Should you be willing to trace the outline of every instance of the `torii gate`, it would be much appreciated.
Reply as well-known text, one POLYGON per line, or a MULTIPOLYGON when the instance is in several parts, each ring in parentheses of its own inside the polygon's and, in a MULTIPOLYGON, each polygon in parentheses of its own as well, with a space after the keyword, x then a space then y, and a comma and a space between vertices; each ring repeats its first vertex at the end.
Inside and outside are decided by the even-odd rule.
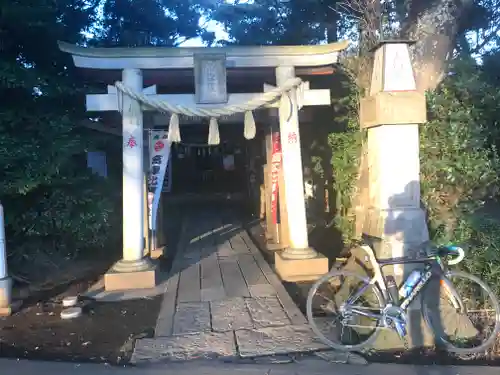
POLYGON ((123 258, 115 264, 105 276, 105 290, 137 289, 154 287, 156 283, 156 268, 144 254, 144 177, 143 146, 143 111, 159 109, 172 113, 171 109, 193 110, 210 110, 212 114, 206 116, 216 118, 213 111, 238 108, 234 113, 243 112, 241 104, 262 102, 256 107, 278 108, 280 137, 282 141, 282 166, 288 228, 288 248, 276 255, 276 269, 283 279, 293 280, 314 278, 328 271, 328 260, 309 247, 304 197, 298 111, 303 106, 330 105, 330 90, 312 90, 307 83, 296 79, 296 71, 327 67, 337 62, 339 52, 347 47, 347 42, 315 46, 261 46, 257 47, 183 48, 148 47, 143 48, 86 48, 59 42, 61 51, 71 54, 76 67, 96 70, 121 71, 121 82, 114 86, 108 86, 107 94, 89 94, 86 98, 87 111, 122 111, 123 157, 123 258), (155 85, 144 88, 143 73, 155 70, 168 71, 184 71, 188 69, 194 72, 195 92, 191 94, 158 94, 155 85), (226 73, 231 70, 251 68, 274 70, 277 88, 265 84, 261 93, 227 93, 226 73), (276 100, 283 96, 288 100, 276 100))

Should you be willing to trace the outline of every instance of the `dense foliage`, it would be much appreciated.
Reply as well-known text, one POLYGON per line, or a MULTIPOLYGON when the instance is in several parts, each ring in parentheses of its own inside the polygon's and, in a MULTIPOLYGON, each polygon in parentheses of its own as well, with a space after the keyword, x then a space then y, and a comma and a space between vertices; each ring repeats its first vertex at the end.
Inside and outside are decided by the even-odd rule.
POLYGON ((199 24, 202 9, 201 2, 186 0, 165 0, 161 1, 143 0, 108 0, 103 2, 102 21, 95 25, 97 36, 92 42, 103 46, 125 46, 129 47, 150 45, 161 46, 175 46, 185 40, 201 35, 203 31, 199 24))
POLYGON ((74 67, 70 56, 59 51, 57 41, 61 40, 72 43, 89 44, 89 36, 94 35, 93 43, 111 45, 172 45, 180 37, 190 38, 202 32, 198 24, 200 5, 186 1, 170 2, 171 10, 168 14, 157 0, 134 1, 66 0, 46 1, 0 0, 0 128, 0 199, 5 211, 7 240, 10 268, 15 275, 26 274, 31 278, 34 271, 51 273, 45 268, 61 260, 87 254, 108 254, 114 249, 120 254, 121 223, 121 143, 118 137, 87 129, 82 125, 86 119, 84 94, 92 90, 74 67), (93 174, 87 169, 85 151, 102 150, 107 152, 109 177, 105 179, 93 174), (96 252, 106 247, 107 252, 96 252))
POLYGON ((493 67, 487 64, 480 68, 472 61, 459 61, 456 65, 452 73, 436 91, 428 96, 429 120, 421 129, 421 168, 423 200, 429 216, 430 231, 434 240, 441 243, 456 242, 464 244, 469 252, 463 265, 471 272, 482 277, 500 293, 500 285, 498 277, 500 273, 500 254, 498 244, 500 240, 498 206, 496 200, 500 186, 500 163, 496 143, 499 138, 499 111, 500 93, 498 84, 492 84, 490 69, 493 67))
POLYGON ((83 120, 82 96, 71 69, 68 56, 62 56, 57 47, 57 40, 62 39, 74 42, 82 42, 81 31, 86 29, 92 21, 93 8, 91 1, 54 1, 32 2, 28 1, 0 2, 0 27, 2 38, 2 50, 0 62, 0 175, 0 198, 5 210, 7 242, 10 262, 15 272, 24 267, 26 260, 31 263, 37 260, 37 253, 72 255, 95 245, 96 241, 103 240, 102 232, 109 228, 109 212, 112 208, 112 199, 99 192, 105 181, 95 181, 77 159, 88 147, 98 147, 107 142, 104 138, 93 136, 77 125, 83 120), (86 211, 91 198, 96 205, 102 205, 103 210, 94 210, 91 218, 86 211))

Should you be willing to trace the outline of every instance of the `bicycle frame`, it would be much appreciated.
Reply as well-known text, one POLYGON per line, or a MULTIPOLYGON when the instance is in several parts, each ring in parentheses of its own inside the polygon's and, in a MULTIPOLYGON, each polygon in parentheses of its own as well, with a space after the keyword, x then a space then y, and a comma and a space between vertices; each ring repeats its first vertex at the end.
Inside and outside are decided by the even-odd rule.
MULTIPOLYGON (((405 257, 377 260, 372 248, 366 245, 359 246, 367 255, 368 259, 371 263, 374 274, 368 283, 356 293, 346 301, 346 305, 352 304, 356 299, 360 297, 367 288, 372 285, 379 288, 382 294, 386 308, 390 304, 395 305, 397 301, 393 301, 388 291, 382 268, 389 265, 408 264, 425 264, 423 275, 419 282, 413 287, 411 293, 397 306, 405 312, 411 303, 434 275, 438 275, 444 288, 454 307, 462 312, 464 308, 462 300, 450 281, 446 276, 446 267, 441 260, 439 256, 435 255, 412 259, 414 258, 405 257)), ((350 311, 359 315, 377 319, 380 319, 383 315, 370 313, 350 306, 350 311)))

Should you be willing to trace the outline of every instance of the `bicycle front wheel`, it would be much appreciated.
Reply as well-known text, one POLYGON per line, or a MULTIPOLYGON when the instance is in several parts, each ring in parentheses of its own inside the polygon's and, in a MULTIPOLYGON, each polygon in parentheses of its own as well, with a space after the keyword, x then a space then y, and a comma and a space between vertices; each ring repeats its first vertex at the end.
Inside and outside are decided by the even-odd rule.
POLYGON ((456 271, 449 271, 447 278, 451 283, 456 292, 454 293, 449 291, 446 283, 438 279, 432 279, 422 294, 422 312, 426 323, 434 334, 437 346, 444 346, 447 351, 463 355, 485 351, 493 345, 500 331, 500 308, 497 298, 491 289, 480 279, 467 273, 456 271), (461 299, 461 303, 455 299, 454 295, 461 299))
POLYGON ((369 283, 369 279, 354 273, 343 271, 332 271, 317 281, 310 290, 307 301, 307 315, 311 328, 321 341, 335 349, 345 351, 353 351, 365 348, 375 340, 382 322, 381 315, 385 302, 379 289, 374 285, 369 283))

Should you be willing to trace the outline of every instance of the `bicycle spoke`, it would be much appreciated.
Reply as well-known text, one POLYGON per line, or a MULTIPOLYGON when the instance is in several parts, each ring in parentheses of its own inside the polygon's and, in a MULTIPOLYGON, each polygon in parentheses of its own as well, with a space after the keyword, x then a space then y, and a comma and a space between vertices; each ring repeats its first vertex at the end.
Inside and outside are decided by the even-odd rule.
POLYGON ((346 303, 349 304, 355 303, 357 299, 360 298, 363 293, 367 290, 370 285, 371 284, 366 284, 358 290, 354 295, 351 295, 347 298, 346 303))
POLYGON ((358 275, 345 274, 341 272, 333 272, 317 282, 311 289, 308 299, 308 318, 315 333, 326 343, 335 348, 355 348, 364 346, 373 336, 380 324, 379 316, 370 316, 379 314, 382 308, 380 292, 358 275), (356 302, 354 306, 351 302, 356 302))
MULTIPOLYGON (((422 307, 427 321, 441 342, 451 351, 463 354, 468 354, 486 350, 495 340, 500 327, 498 319, 499 313, 499 306, 496 297, 482 281, 474 276, 460 272, 450 271, 448 278, 460 297, 461 305, 459 309, 454 307, 449 292, 441 293, 445 290, 437 286, 434 291, 438 300, 427 301, 422 307)), ((432 286, 428 289, 432 291, 432 286)))

